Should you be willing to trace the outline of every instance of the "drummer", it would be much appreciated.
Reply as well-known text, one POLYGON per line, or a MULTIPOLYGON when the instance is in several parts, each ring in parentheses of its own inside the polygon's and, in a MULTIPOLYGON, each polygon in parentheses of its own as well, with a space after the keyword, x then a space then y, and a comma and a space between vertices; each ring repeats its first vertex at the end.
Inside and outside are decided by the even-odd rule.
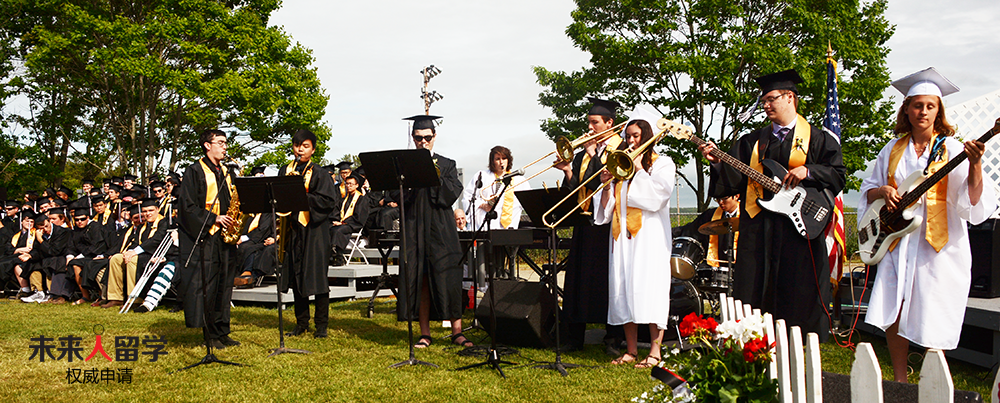
MULTIPOLYGON (((702 212, 695 220, 681 227, 673 227, 673 238, 688 237, 697 240, 702 247, 706 249, 705 254, 705 262, 712 267, 728 267, 730 262, 734 262, 733 249, 738 239, 738 232, 724 232, 720 235, 708 235, 712 232, 708 226, 704 231, 698 231, 701 227, 709 223, 725 219, 739 219, 739 195, 737 194, 728 197, 714 198, 719 207, 702 212), (732 239, 735 235, 736 240, 732 239)), ((734 230, 738 227, 738 223, 732 223, 734 230)), ((720 229, 726 226, 720 225, 720 229)))

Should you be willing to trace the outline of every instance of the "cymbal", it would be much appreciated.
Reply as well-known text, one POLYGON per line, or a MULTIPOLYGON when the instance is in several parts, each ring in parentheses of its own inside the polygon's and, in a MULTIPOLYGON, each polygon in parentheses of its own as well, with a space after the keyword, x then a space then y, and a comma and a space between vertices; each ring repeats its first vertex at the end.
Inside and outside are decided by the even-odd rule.
POLYGON ((698 232, 705 235, 721 235, 728 234, 731 227, 733 232, 739 231, 739 217, 731 217, 729 218, 724 218, 712 221, 702 225, 698 228, 698 232))

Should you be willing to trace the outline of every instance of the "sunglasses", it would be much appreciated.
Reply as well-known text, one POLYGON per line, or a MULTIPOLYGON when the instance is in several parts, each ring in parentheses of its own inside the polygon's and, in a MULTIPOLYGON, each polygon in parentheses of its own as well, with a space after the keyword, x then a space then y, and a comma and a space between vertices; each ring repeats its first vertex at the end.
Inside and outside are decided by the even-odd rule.
POLYGON ((412 135, 413 139, 415 143, 426 141, 426 142, 430 142, 435 136, 436 135, 428 135, 424 136, 418 135, 412 135))

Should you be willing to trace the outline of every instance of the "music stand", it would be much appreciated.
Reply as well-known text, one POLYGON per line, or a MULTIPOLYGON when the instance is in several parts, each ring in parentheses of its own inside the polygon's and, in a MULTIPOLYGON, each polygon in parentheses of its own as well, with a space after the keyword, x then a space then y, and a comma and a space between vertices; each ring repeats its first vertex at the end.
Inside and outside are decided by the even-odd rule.
MULTIPOLYGON (((399 190, 400 226, 400 278, 405 282, 408 274, 407 249, 406 237, 405 200, 404 188, 415 189, 440 186, 439 174, 428 149, 415 149, 413 150, 396 150, 362 153, 358 156, 362 164, 366 168, 367 178, 373 190, 399 190)), ((415 359, 412 325, 412 312, 406 312, 408 330, 409 358, 388 367, 395 368, 411 365, 424 365, 437 368, 437 365, 415 359)), ((412 311, 415 305, 408 300, 412 299, 419 303, 420 283, 417 287, 417 295, 407 295, 406 307, 408 311, 412 311)))
MULTIPOLYGON (((240 196, 240 210, 244 213, 271 213, 272 227, 272 236, 277 242, 277 212, 292 212, 307 211, 309 208, 304 186, 304 176, 291 176, 259 177, 242 177, 234 178, 233 182, 240 196), (281 194, 280 200, 275 196, 281 194)), ((269 358, 284 353, 293 353, 308 354, 312 352, 306 350, 286 348, 284 340, 282 299, 281 290, 281 279, 283 267, 283 259, 277 259, 275 272, 277 279, 276 289, 279 326, 279 347, 272 349, 269 358)), ((289 234, 280 234, 286 238, 289 234)))
MULTIPOLYGON (((582 221, 587 220, 587 216, 581 213, 581 210, 575 208, 576 202, 560 204, 549 216, 550 221, 555 221, 566 214, 570 214, 570 218, 564 219, 558 228, 547 228, 550 232, 549 249, 549 257, 552 274, 548 277, 555 305, 556 351, 555 361, 549 362, 543 362, 531 368, 556 370, 563 376, 568 376, 568 368, 589 367, 582 365, 562 362, 561 358, 560 319, 560 309, 558 305, 558 286, 557 281, 558 265, 555 259, 555 252, 558 242, 557 229, 574 226, 582 221)), ((524 210, 529 216, 533 223, 544 223, 542 219, 546 212, 567 196, 571 192, 567 189, 554 189, 538 189, 515 192, 524 210)))

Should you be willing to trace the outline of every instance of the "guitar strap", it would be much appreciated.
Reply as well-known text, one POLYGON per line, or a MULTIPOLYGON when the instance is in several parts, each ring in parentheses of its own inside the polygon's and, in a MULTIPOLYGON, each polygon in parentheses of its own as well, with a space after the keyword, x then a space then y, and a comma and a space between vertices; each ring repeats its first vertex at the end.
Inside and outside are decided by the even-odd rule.
MULTIPOLYGON (((947 242, 949 237, 946 211, 948 178, 944 176, 939 182, 931 187, 926 194, 926 217, 927 227, 925 238, 930 245, 939 253, 947 242)), ((948 154, 943 140, 944 136, 939 136, 936 132, 931 141, 932 147, 928 161, 928 166, 925 170, 924 175, 931 175, 947 164, 948 154)), ((888 184, 894 188, 899 188, 894 176, 897 167, 911 139, 909 133, 898 140, 891 149, 888 170, 888 184)), ((897 238, 890 246, 889 250, 893 251, 901 238, 897 238)))
MULTIPOLYGON (((790 169, 804 165, 808 153, 811 136, 811 126, 801 115, 797 115, 797 120, 792 141, 793 145, 786 166, 790 169)), ((748 179, 747 183, 745 209, 752 219, 762 210, 757 204, 756 200, 762 196, 763 187, 759 184, 753 181, 748 179)), ((763 168, 761 163, 762 157, 760 140, 758 139, 754 146, 749 166, 753 169, 759 172, 763 173, 763 168)), ((765 131, 762 133, 765 137, 771 135, 765 131)), ((768 141, 765 141, 762 146, 767 147, 768 141)))

